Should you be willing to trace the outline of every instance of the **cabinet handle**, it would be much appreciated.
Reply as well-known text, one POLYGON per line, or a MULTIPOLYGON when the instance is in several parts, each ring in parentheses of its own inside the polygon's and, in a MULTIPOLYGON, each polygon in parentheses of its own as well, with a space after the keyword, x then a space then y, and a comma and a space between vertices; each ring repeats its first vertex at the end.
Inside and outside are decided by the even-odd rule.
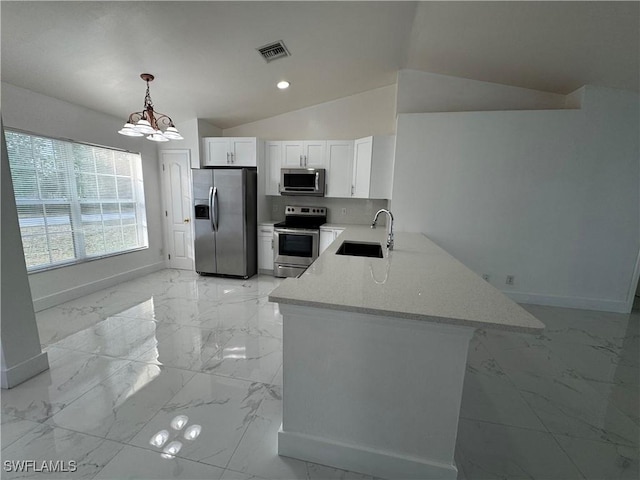
POLYGON ((355 195, 354 194, 354 187, 352 184, 351 189, 351 196, 355 195))
POLYGON ((228 164, 230 163, 229 158, 229 152, 227 152, 226 157, 227 155, 227 159, 226 163, 228 164))
POLYGON ((304 162, 305 166, 308 166, 308 159, 307 155, 304 155, 304 162))
POLYGON ((272 237, 271 242, 271 248, 273 251, 274 247, 274 240, 272 237))
POLYGON ((230 154, 231 158, 231 162, 232 164, 235 163, 234 156, 235 155, 232 151, 230 154))

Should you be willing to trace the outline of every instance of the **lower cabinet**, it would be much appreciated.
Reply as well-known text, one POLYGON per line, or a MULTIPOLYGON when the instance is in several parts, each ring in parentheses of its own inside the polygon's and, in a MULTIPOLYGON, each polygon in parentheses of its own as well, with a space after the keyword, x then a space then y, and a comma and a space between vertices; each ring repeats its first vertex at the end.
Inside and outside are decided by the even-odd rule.
POLYGON ((321 227, 320 232, 319 253, 322 254, 326 249, 345 229, 339 228, 325 227, 321 227))
POLYGON ((258 270, 262 273, 272 273, 274 266, 274 247, 273 243, 274 239, 274 229, 273 224, 258 224, 258 270))

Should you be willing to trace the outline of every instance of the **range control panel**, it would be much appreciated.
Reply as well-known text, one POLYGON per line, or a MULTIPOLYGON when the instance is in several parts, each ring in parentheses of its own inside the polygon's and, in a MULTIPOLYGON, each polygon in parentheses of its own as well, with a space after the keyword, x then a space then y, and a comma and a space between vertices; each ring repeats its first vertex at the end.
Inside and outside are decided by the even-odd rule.
POLYGON ((301 215, 326 216, 326 207, 318 207, 296 206, 285 206, 285 215, 301 215))

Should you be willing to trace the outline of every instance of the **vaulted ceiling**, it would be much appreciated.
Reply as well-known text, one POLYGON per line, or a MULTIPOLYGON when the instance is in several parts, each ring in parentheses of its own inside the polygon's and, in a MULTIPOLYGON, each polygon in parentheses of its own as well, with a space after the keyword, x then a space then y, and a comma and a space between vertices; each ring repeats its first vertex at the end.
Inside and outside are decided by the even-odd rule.
POLYGON ((175 121, 197 117, 226 128, 395 83, 397 70, 407 68, 565 94, 587 84, 639 91, 640 2, 319 2, 311 1, 289 2, 157 2, 139 1, 117 2, 36 2, 3 0, 0 4, 2 81, 125 119, 131 111, 142 108, 145 86, 139 75, 145 71, 156 75, 150 91, 157 110, 171 114, 175 121), (266 64, 255 48, 282 39, 292 55, 266 64), (278 91, 274 84, 283 78, 292 83, 287 91, 278 91))

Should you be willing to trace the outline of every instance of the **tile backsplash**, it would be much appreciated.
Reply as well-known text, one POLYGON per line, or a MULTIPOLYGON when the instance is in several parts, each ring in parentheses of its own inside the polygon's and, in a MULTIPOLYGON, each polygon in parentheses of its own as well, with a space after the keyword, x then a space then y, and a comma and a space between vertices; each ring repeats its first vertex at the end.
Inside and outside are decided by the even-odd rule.
MULTIPOLYGON (((314 206, 327 207, 327 223, 356 224, 367 225, 371 223, 376 212, 381 208, 387 208, 388 204, 387 200, 356 199, 317 197, 292 196, 268 196, 267 200, 271 214, 271 219, 275 221, 280 221, 284 219, 284 210, 286 205, 314 206), (342 214, 344 208, 347 212, 342 214)), ((384 221, 379 223, 384 225, 384 221)), ((385 220, 381 216, 381 220, 385 220)))

